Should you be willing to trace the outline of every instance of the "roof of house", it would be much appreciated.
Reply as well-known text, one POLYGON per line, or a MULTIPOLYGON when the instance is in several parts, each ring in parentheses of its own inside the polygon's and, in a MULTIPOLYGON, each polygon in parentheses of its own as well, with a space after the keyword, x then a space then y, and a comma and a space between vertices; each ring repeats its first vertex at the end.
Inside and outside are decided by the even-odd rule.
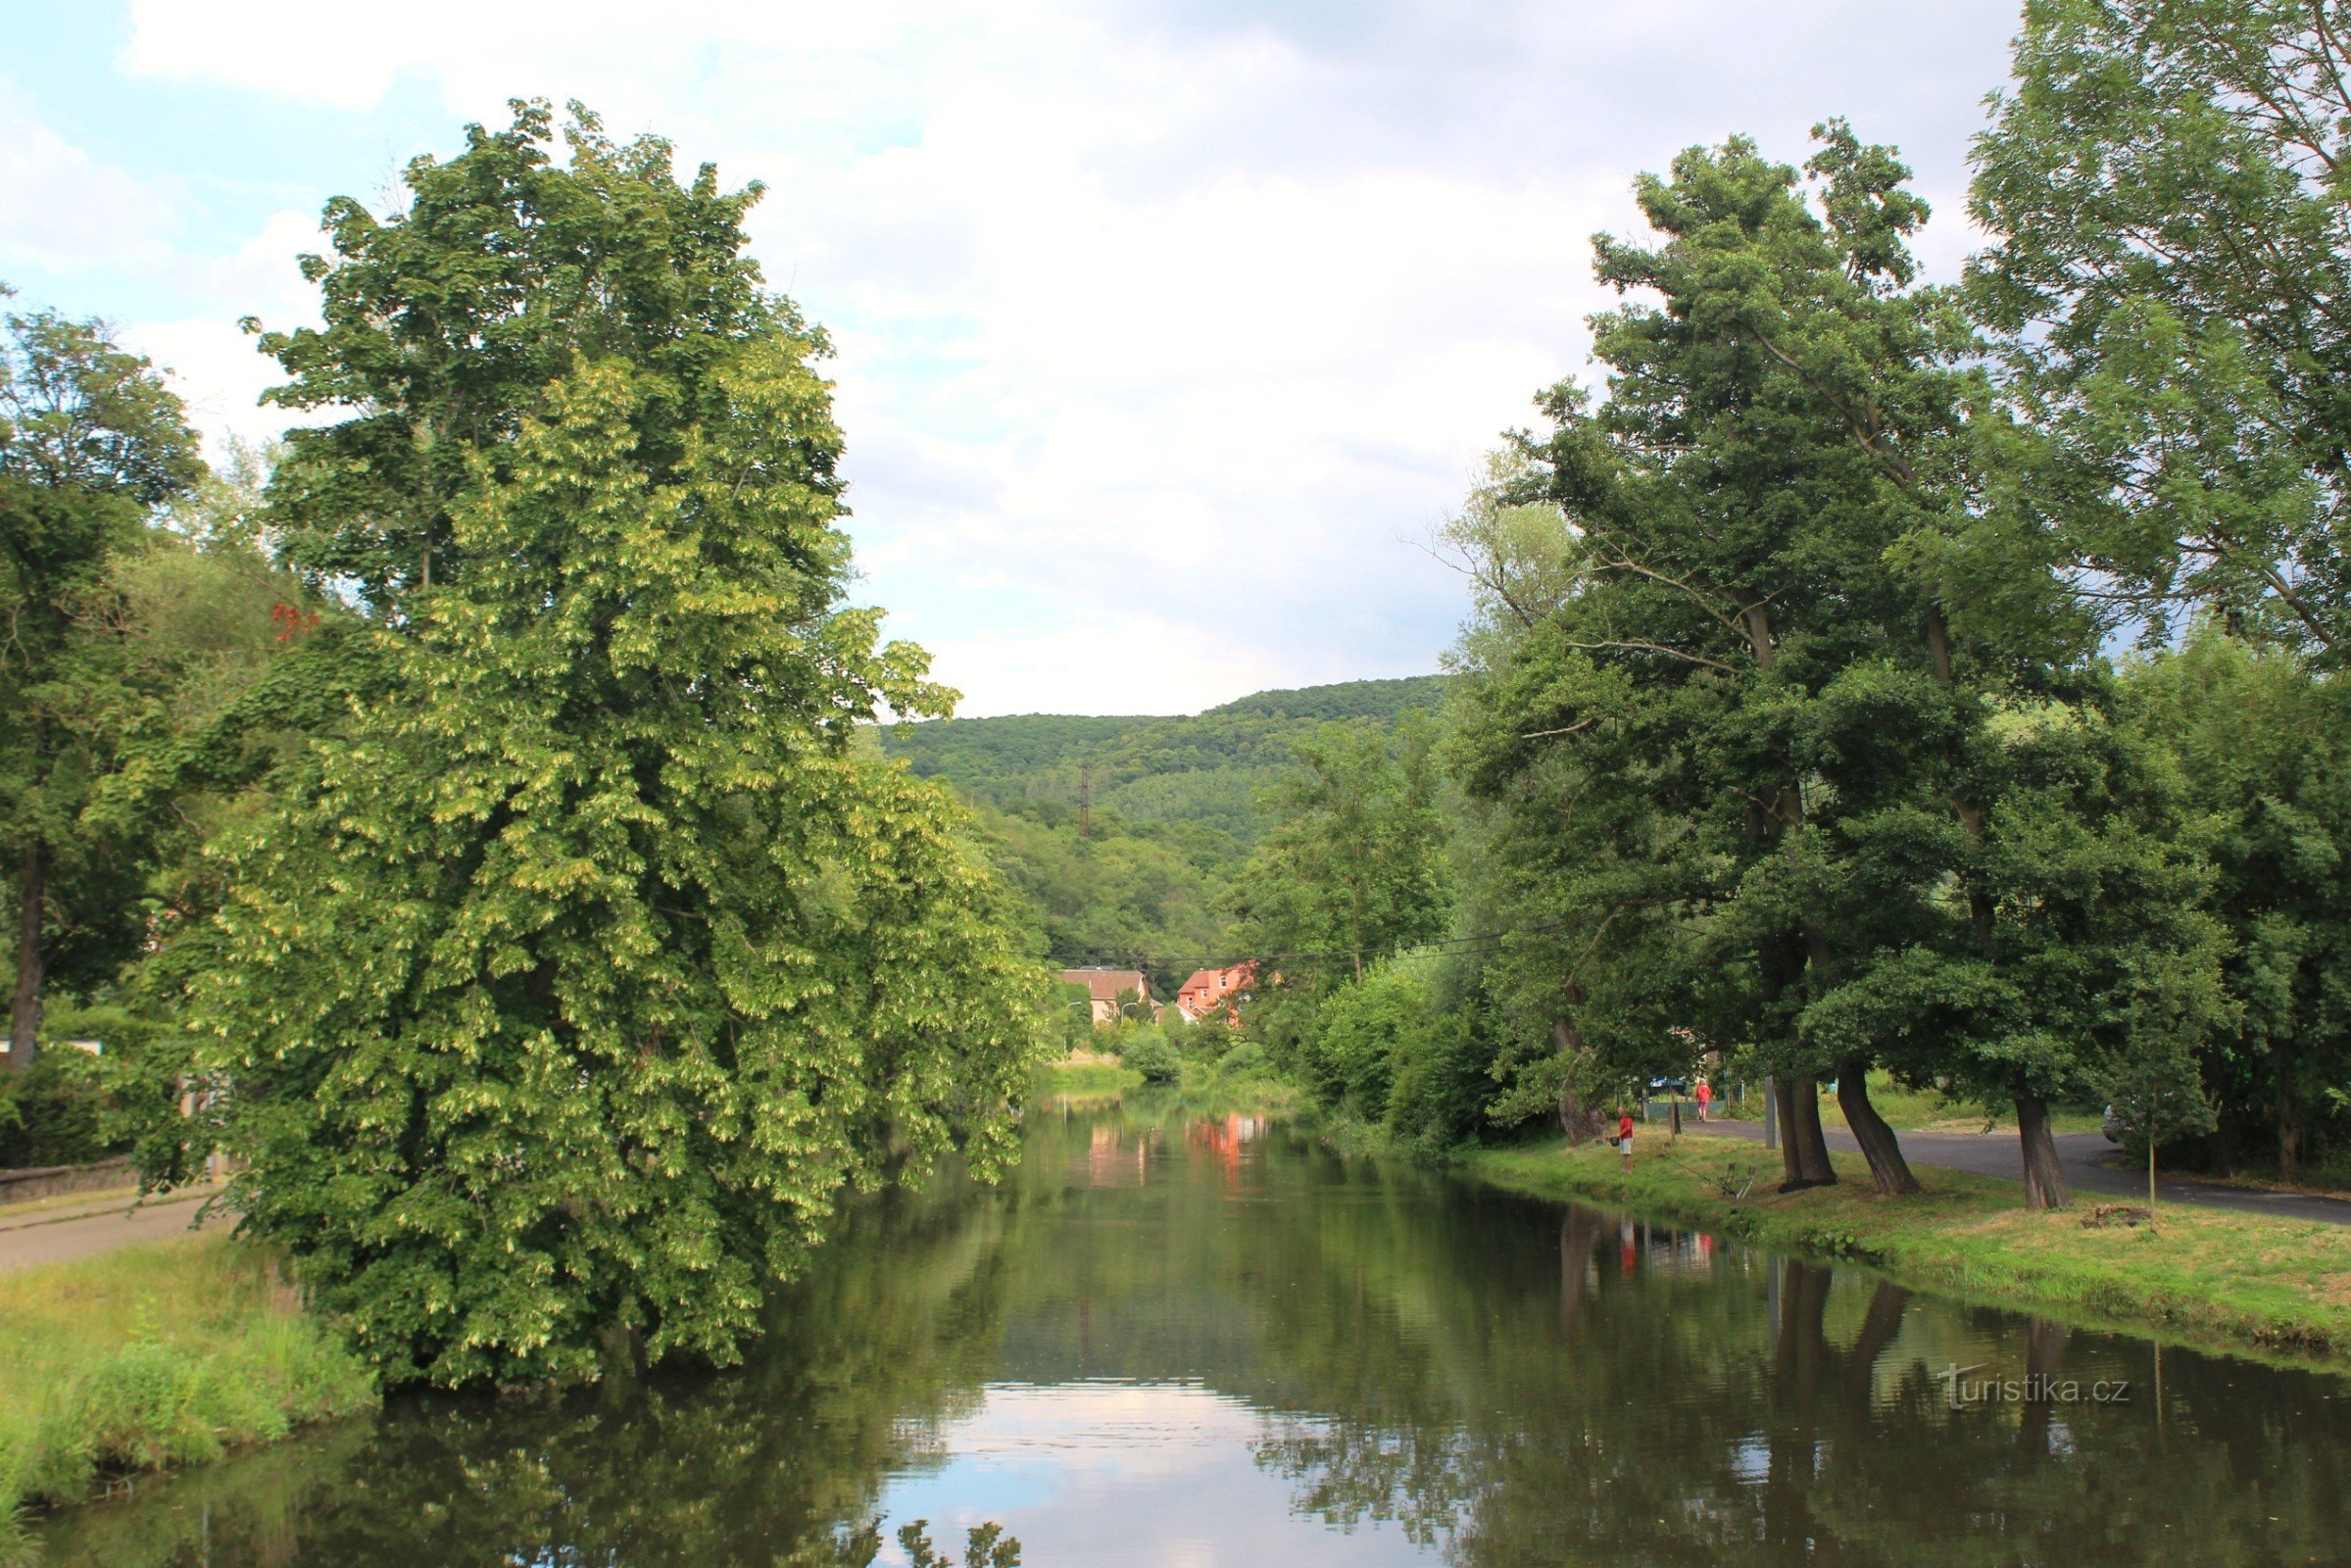
POLYGON ((1224 983, 1224 977, 1227 971, 1216 969, 1201 968, 1197 970, 1182 984, 1180 995, 1216 989, 1224 983))
POLYGON ((1061 978, 1064 982, 1088 986, 1091 1000, 1102 1002, 1115 1002, 1121 992, 1131 992, 1143 997, 1149 997, 1148 982, 1141 970, 1092 967, 1062 969, 1061 978))

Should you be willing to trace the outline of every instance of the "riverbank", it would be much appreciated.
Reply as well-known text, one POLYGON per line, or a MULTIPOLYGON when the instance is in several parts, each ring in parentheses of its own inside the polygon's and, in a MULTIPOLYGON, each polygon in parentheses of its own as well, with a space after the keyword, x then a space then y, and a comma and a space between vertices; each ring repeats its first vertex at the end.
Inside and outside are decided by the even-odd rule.
POLYGON ((203 1234, 139 1245, 101 1256, 0 1274, 0 1564, 22 1554, 25 1511, 81 1500, 114 1476, 208 1461, 238 1447, 278 1439, 297 1426, 367 1409, 379 1399, 371 1374, 328 1329, 305 1314, 297 1294, 267 1255, 224 1235, 203 1234))
POLYGON ((2024 1211, 2018 1184, 1958 1171, 1920 1169, 1924 1193, 1901 1200, 1878 1198, 1858 1155, 1837 1154, 1837 1187, 1780 1195, 1778 1158, 1749 1144, 1687 1137, 1671 1144, 1662 1133, 1641 1139, 1632 1173, 1604 1141, 1570 1150, 1554 1144, 1470 1151, 1459 1161, 1465 1172, 1499 1187, 1547 1198, 1604 1202, 1783 1250, 1859 1262, 1914 1286, 2087 1323, 2351 1367, 2351 1231, 2320 1223, 2166 1206, 2153 1233, 2142 1225, 2084 1226, 2095 1201, 2041 1215, 2024 1211))
POLYGON ((1065 1095, 1087 1096, 1113 1095, 1141 1087, 1145 1081, 1142 1072, 1125 1067, 1114 1058, 1067 1059, 1038 1065, 1032 1075, 1033 1090, 1039 1098, 1065 1095))

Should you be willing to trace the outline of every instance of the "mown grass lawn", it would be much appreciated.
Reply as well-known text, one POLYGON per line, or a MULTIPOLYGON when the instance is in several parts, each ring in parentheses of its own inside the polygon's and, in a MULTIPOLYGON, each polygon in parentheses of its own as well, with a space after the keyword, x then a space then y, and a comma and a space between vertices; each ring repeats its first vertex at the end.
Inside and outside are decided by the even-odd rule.
POLYGON ((1834 1155, 1841 1181, 1832 1188, 1780 1195, 1778 1157, 1749 1143, 1708 1138, 1669 1140, 1659 1133, 1641 1141, 1631 1174, 1604 1141, 1570 1150, 1555 1143, 1471 1152, 1462 1163, 1476 1177, 1526 1193, 1612 1203, 1779 1249, 1860 1261, 1912 1284, 2073 1319, 2351 1367, 2351 1227, 2165 1205, 2155 1227, 2084 1226, 2099 1200, 2082 1198, 2070 1209, 2034 1215, 2022 1209, 2020 1184, 1962 1172, 1917 1167, 1925 1193, 1899 1200, 1877 1197, 1859 1155, 1834 1155))
POLYGON ((108 1474, 158 1469, 216 1458, 237 1446, 276 1439, 296 1426, 367 1408, 379 1398, 372 1376, 331 1331, 312 1317, 267 1254, 219 1232, 132 1246, 95 1258, 0 1273, 0 1563, 24 1550, 24 1516, 28 1507, 76 1501, 108 1474))

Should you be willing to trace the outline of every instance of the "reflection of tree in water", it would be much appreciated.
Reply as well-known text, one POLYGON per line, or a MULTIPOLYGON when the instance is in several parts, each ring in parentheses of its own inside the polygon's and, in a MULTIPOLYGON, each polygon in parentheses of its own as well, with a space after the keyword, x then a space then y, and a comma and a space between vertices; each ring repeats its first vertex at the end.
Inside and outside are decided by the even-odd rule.
POLYGON ((1377 1294, 1326 1293, 1327 1320, 1295 1313, 1265 1325, 1268 1351, 1316 1368, 1303 1382, 1330 1395, 1315 1416, 1271 1420, 1260 1459, 1296 1484, 1298 1506, 1342 1526, 1390 1518, 1464 1566, 1618 1559, 1645 1563, 2157 1562, 2192 1548, 2200 1561, 2333 1561, 2350 1521, 2343 1486, 2351 1424, 2319 1378, 2180 1354, 2167 1365, 2168 1427, 2159 1435, 2150 1403, 2019 1403, 1949 1409, 1945 1358, 1984 1360, 2009 1380, 2148 1376, 2148 1348, 2095 1337, 2096 1369, 2069 1366, 2070 1336, 2057 1325, 1938 1304, 1915 1313, 1909 1293, 1887 1283, 1741 1253, 1700 1284, 1688 1253, 1641 1239, 1627 1278, 1616 1222, 1590 1213, 1509 1218, 1473 1200, 1458 1224, 1324 1226, 1326 1267, 1339 1279, 1380 1281, 1377 1294))
POLYGON ((803 1568, 865 1561, 867 1543, 856 1539, 890 1469, 921 1460, 926 1425, 973 1403, 1000 1333, 1004 1258, 1019 1228, 1017 1209, 994 1197, 948 1194, 928 1199, 894 1196, 858 1209, 847 1223, 828 1265, 778 1302, 778 1333, 739 1371, 611 1384, 550 1398, 396 1400, 380 1417, 160 1485, 135 1502, 69 1511, 44 1535, 43 1567, 384 1562, 412 1568, 464 1564, 774 1565, 803 1568))
POLYGON ((1045 1383, 1100 1377, 1199 1383, 1265 1412, 1258 1455, 1307 1516, 1345 1525, 1387 1519, 1464 1568, 1608 1558, 1642 1564, 2302 1562, 2341 1559, 2351 1417, 2327 1379, 2169 1352, 2164 1427, 2152 1420, 2147 1348, 1910 1298, 1896 1288, 1574 1210, 1459 1189, 1425 1171, 1335 1155, 1291 1129, 1265 1128, 1230 1158, 1232 1123, 1195 1135, 1168 1102, 1095 1114, 1038 1114, 1021 1184, 994 1194, 950 1188, 857 1207, 819 1269, 779 1303, 774 1341, 742 1371, 514 1403, 433 1400, 156 1488, 142 1500, 66 1514, 45 1535, 45 1568, 198 1564, 208 1527, 216 1564, 753 1564, 831 1567, 833 1532, 866 1520, 886 1475, 941 1453, 945 1424, 975 1405, 984 1379, 1045 1383), (2137 1378, 2139 1403, 1948 1407, 1941 1371, 1980 1361, 1988 1374, 2137 1378))

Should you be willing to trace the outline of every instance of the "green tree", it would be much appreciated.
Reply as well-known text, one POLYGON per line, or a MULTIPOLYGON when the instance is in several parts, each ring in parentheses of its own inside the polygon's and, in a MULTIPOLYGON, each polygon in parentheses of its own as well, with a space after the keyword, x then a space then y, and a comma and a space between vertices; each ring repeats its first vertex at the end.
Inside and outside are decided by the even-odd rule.
POLYGON ((680 188, 658 140, 612 148, 580 116, 567 170, 548 163, 544 110, 523 105, 510 134, 472 132, 464 158, 411 166, 409 213, 380 222, 336 203, 341 265, 320 266, 329 329, 273 341, 303 392, 358 404, 350 422, 298 440, 269 491, 301 559, 359 577, 373 612, 310 665, 340 711, 278 775, 279 807, 222 848, 228 895, 178 959, 224 1096, 221 1134, 250 1163, 237 1194, 248 1231, 285 1247, 320 1306, 341 1316, 391 1379, 507 1383, 593 1374, 612 1336, 649 1355, 735 1359, 769 1292, 820 1240, 838 1192, 919 1176, 958 1141, 985 1172, 1004 1157, 1028 1059, 1052 1032, 1044 975, 1023 958, 1002 886, 966 850, 952 803, 856 740, 877 710, 943 711, 918 649, 877 642, 878 613, 842 605, 849 567, 822 340, 757 283, 737 220, 750 195, 720 197, 710 170, 680 188), (387 454, 393 432, 431 456, 436 430, 464 436, 448 468, 387 454), (479 273, 524 280, 481 291, 453 313, 443 290, 479 273), (440 334, 425 345, 383 344, 369 323, 440 334), (329 453, 349 454, 353 490, 326 484, 329 453), (431 373, 394 374, 389 348, 417 354, 431 373), (429 510, 384 512, 408 486, 429 510), (481 227, 498 212, 549 219, 481 227))
POLYGON ((2236 1010, 2205 1055, 2205 1079, 2219 1099, 2227 1150, 2270 1147, 2281 1175, 2293 1180, 2307 1159, 2315 1134, 2331 1122, 2329 1095, 2351 1081, 2351 941, 2340 916, 2351 890, 2351 715, 2338 678, 2314 677, 2305 661, 2275 645, 2264 650, 2210 630, 2176 653, 2141 662, 2127 672, 2129 689, 2154 740, 2175 760, 2192 838, 2213 868, 2209 907, 2228 932, 2226 981, 2236 1010))
POLYGON ((1299 973, 1360 973, 1366 959, 1428 941, 1443 931, 1448 906, 1434 724, 1424 712, 1408 711, 1392 734, 1376 727, 1332 721, 1297 745, 1297 763, 1266 797, 1273 823, 1236 889, 1237 929, 1243 948, 1261 953, 1309 955, 1289 966, 1299 973))
MULTIPOLYGON (((1523 794, 1538 818, 1568 797, 1592 827, 1572 875, 1593 902, 1571 906, 1592 955, 1552 955, 1567 1049, 1591 1033, 1567 1011, 1592 1012, 1592 963, 1603 939, 1618 950, 1599 960, 1644 972, 1613 1009, 1618 1073, 1688 1055, 1682 1025, 1780 1079, 1791 1186, 1835 1180, 1818 1125, 1817 1079, 1863 1080, 1874 1052, 1835 1057, 1802 1022, 1806 1009, 1844 985, 1864 984, 1882 947, 1924 918, 1918 866, 1880 863, 1913 825, 1927 779, 1905 747, 1869 743, 1887 721, 1938 707, 1917 591, 1895 565, 1918 508, 1812 363, 1826 345, 1859 342, 1914 358, 1923 330, 1903 238, 1925 215, 1898 162, 1834 122, 1821 128, 1811 200, 1796 170, 1765 160, 1748 140, 1690 151, 1637 188, 1657 244, 1597 239, 1598 274, 1629 302, 1594 321, 1596 351, 1612 369, 1604 403, 1569 382, 1546 395, 1555 433, 1538 448, 1545 493, 1573 530, 1575 587, 1516 643, 1478 731, 1469 774, 1490 801, 1523 794)), ((1915 1190, 1890 1130, 1856 1097, 1848 1112, 1883 1190, 1915 1190)), ((1512 841, 1543 859, 1540 820, 1512 841)))
POLYGON ((2000 344, 2008 385, 2028 417, 2055 438, 2060 461, 2046 472, 2045 514, 2073 557, 2099 572, 2098 590, 2157 632, 2171 628, 2177 606, 2207 607, 2327 654, 2351 631, 2351 588, 2340 528, 2351 444, 2350 213, 2343 202, 2342 167, 2351 139, 2341 94, 2351 63, 2351 7, 2338 0, 2031 0, 2015 48, 2013 77, 1977 148, 1973 211, 1994 240, 1973 265, 1973 305, 2000 344))
POLYGON ((189 490, 204 470, 179 402, 148 361, 114 344, 105 325, 42 311, 9 315, 0 356, 0 848, 14 869, 15 941, 9 1060, 19 1071, 30 1066, 36 1050, 45 979, 63 961, 101 971, 127 956, 123 916, 137 907, 137 858, 112 834, 83 830, 79 819, 97 783, 118 763, 122 736, 104 719, 121 716, 123 642, 109 619, 109 574, 148 543, 150 514, 189 490))
MULTIPOLYGON (((404 209, 380 219, 349 196, 329 201, 323 216, 333 254, 302 257, 303 273, 320 288, 321 327, 261 333, 260 344, 292 377, 264 400, 294 412, 342 414, 333 423, 293 428, 269 485, 269 524, 291 564, 348 586, 386 624, 411 624, 414 595, 462 576, 468 564, 456 540, 455 505, 479 486, 483 463, 496 474, 549 385, 595 360, 623 360, 653 378, 630 420, 639 464, 657 477, 692 466, 691 433, 724 411, 723 376, 746 341, 779 332, 822 340, 802 326, 789 303, 762 288, 758 265, 742 251, 742 220, 763 187, 724 191, 708 164, 687 183, 673 177, 670 145, 656 136, 615 144, 577 103, 562 135, 570 159, 556 163, 554 119, 546 102, 514 100, 509 128, 467 127, 465 153, 446 163, 421 155, 406 169, 404 209)), ((825 464, 827 453, 797 452, 801 464, 825 464)))

